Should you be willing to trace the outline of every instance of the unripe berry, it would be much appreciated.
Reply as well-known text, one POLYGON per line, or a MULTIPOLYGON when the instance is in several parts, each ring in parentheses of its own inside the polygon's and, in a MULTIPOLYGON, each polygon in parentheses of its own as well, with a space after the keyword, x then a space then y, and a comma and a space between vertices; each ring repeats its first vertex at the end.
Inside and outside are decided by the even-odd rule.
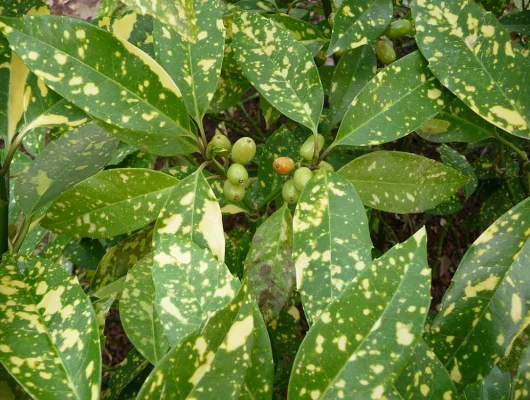
POLYGON ((245 190, 244 186, 232 184, 229 180, 226 180, 223 187, 223 191, 225 196, 229 201, 234 202, 238 202, 243 200, 245 195, 245 190))
POLYGON ((384 64, 389 64, 395 61, 396 55, 394 48, 389 44, 387 40, 382 39, 377 42, 375 47, 377 58, 384 64))
POLYGON ((212 139, 208 144, 207 149, 207 155, 210 159, 214 154, 216 154, 222 157, 228 157, 232 148, 230 140, 225 136, 220 133, 216 133, 212 139))
POLYGON ((294 184, 296 188, 298 191, 302 191, 305 186, 307 183, 312 177, 313 176, 313 172, 309 168, 305 167, 301 167, 296 170, 293 176, 294 184))
MULTIPOLYGON (((314 152, 315 140, 315 136, 311 135, 302 145, 300 149, 300 154, 303 159, 307 161, 312 161, 314 152)), ((322 150, 324 143, 324 136, 318 133, 317 138, 317 155, 322 150)))
POLYGON ((285 201, 290 204, 293 204, 297 202, 299 197, 300 193, 296 188, 293 179, 289 179, 283 184, 282 191, 282 196, 285 201))
POLYGON ((412 29, 412 23, 408 20, 404 19, 400 19, 392 22, 385 32, 384 35, 391 39, 395 39, 406 35, 410 33, 412 29))
POLYGON ((234 185, 240 185, 245 186, 248 182, 249 176, 248 178, 248 173, 246 169, 243 165, 237 163, 233 163, 229 168, 227 173, 227 177, 230 182, 234 185))
POLYGON ((273 168, 276 173, 280 175, 286 175, 290 173, 295 167, 294 161, 291 158, 287 157, 277 157, 273 162, 273 168))
POLYGON ((251 162, 255 155, 256 151, 256 145, 253 139, 248 137, 241 138, 233 145, 231 155, 233 161, 240 164, 245 165, 251 162))

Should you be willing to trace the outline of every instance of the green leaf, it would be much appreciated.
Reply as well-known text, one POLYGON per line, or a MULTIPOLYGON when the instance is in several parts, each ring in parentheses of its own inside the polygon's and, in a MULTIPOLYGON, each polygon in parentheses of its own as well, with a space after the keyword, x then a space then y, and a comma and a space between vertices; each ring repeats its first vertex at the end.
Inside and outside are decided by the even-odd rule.
POLYGON ((126 278, 120 302, 120 316, 123 327, 129 339, 136 349, 149 361, 156 366, 166 353, 169 348, 169 344, 164 334, 164 330, 159 318, 154 309, 155 288, 151 274, 152 270, 153 258, 152 254, 149 254, 136 263, 129 271, 126 278))
POLYGON ((513 383, 512 391, 513 395, 513 400, 517 400, 522 399, 530 393, 530 345, 524 352, 519 364, 513 383))
POLYGON ((450 286, 443 297, 441 310, 433 322, 427 337, 432 348, 450 372, 452 379, 459 389, 487 375, 495 363, 503 357, 508 355, 513 343, 526 326, 530 320, 528 305, 530 301, 530 278, 527 272, 527 267, 530 262, 530 231, 528 223, 530 219, 530 199, 526 199, 503 215, 476 240, 463 257, 450 286))
POLYGON ((273 161, 280 156, 288 157, 292 158, 295 162, 302 161, 300 154, 300 148, 304 141, 308 135, 301 127, 297 128, 295 132, 291 131, 285 126, 281 126, 266 141, 258 167, 258 180, 261 192, 266 196, 272 193, 276 193, 281 189, 284 179, 275 172, 273 168, 273 161))
POLYGON ((377 62, 375 54, 371 47, 366 45, 347 52, 341 57, 333 75, 331 82, 331 92, 329 97, 333 118, 333 125, 338 124, 343 118, 349 106, 357 95, 375 75, 377 70, 377 62))
POLYGON ((59 262, 64 252, 72 240, 72 238, 66 236, 60 235, 56 235, 51 242, 47 244, 45 248, 39 253, 39 257, 47 259, 53 262, 59 262))
POLYGON ((192 241, 202 248, 208 248, 219 261, 224 262, 225 244, 221 210, 213 191, 200 169, 187 177, 177 184, 172 191, 158 216, 153 239, 157 248, 166 248, 172 244, 173 239, 177 236, 192 241))
POLYGON ((48 210, 45 217, 41 222, 42 226, 54 232, 69 235, 73 237, 111 237, 130 232, 143 227, 155 220, 169 195, 178 181, 174 178, 160 172, 146 169, 114 169, 104 171, 83 181, 57 197, 48 210))
POLYGON ((7 371, 0 363, 0 398, 7 400, 31 400, 31 396, 25 392, 25 391, 11 375, 7 371))
POLYGON ((476 114, 459 99, 456 98, 450 102, 433 118, 423 123, 416 131, 423 139, 436 143, 455 142, 467 142, 471 143, 481 141, 493 136, 496 128, 485 120, 476 114))
POLYGON ((14 192, 15 198, 21 208, 28 217, 32 215, 40 208, 79 182, 92 175, 104 167, 118 144, 118 140, 110 135, 106 131, 94 124, 89 124, 75 131, 65 135, 49 144, 44 151, 39 154, 27 172, 23 174, 17 179, 14 192))
POLYGON ((492 14, 484 12, 474 1, 450 2, 419 0, 413 10, 417 34, 417 44, 429 62, 429 67, 441 82, 476 113, 493 124, 517 136, 530 139, 530 105, 527 100, 530 96, 530 69, 524 56, 512 44, 509 33, 492 14))
POLYGON ((452 97, 450 93, 444 89, 430 72, 425 61, 419 52, 414 52, 389 65, 377 74, 358 94, 347 109, 333 145, 362 145, 366 146, 389 142, 404 136, 413 131, 438 113, 452 97))
POLYGON ((463 187, 463 190, 467 200, 475 191, 478 185, 478 181, 471 164, 467 161, 466 157, 457 151, 447 145, 443 144, 440 148, 440 153, 441 161, 445 164, 455 169, 468 178, 469 182, 463 187))
POLYGON ((110 379, 108 384, 108 388, 103 391, 101 397, 103 400, 108 399, 117 399, 119 395, 127 385, 133 381, 135 377, 136 377, 149 366, 149 362, 134 348, 127 354, 126 358, 115 367, 110 374, 110 379))
POLYGON ((330 45, 328 51, 329 56, 340 50, 353 49, 375 41, 383 32, 392 19, 393 11, 392 0, 343 0, 335 16, 330 45))
MULTIPOLYGON (((100 262, 90 285, 90 296, 97 296, 96 293, 121 278, 125 279, 128 271, 134 264, 152 251, 152 229, 148 229, 138 232, 124 239, 109 249, 100 262)), ((121 287, 119 291, 121 294, 121 287)))
POLYGON ((149 376, 138 396, 138 400, 194 398, 198 400, 212 398, 212 392, 216 398, 225 399, 247 398, 254 399, 270 399, 272 395, 272 377, 273 371, 271 350, 267 338, 266 327, 244 285, 235 298, 228 304, 210 317, 202 327, 191 332, 180 345, 174 347, 149 376), (258 350, 259 357, 255 356, 258 350))
POLYGON ((130 140, 143 140, 145 147, 167 147, 166 153, 180 154, 196 151, 196 146, 190 128, 188 115, 181 93, 169 76, 152 58, 128 42, 90 24, 77 19, 52 16, 27 16, 21 19, 0 18, 0 28, 7 37, 13 50, 18 53, 31 70, 53 90, 88 113, 109 124, 132 131, 130 140), (135 138, 134 132, 141 132, 142 138, 135 138), (65 74, 72 70, 76 72, 65 74))
POLYGON ((499 22, 510 32, 515 32, 526 35, 530 35, 530 10, 525 10, 517 13, 509 14, 501 18, 499 22))
POLYGON ((372 247, 365 210, 353 185, 340 175, 320 169, 306 185, 300 196, 294 216, 293 225, 294 242, 293 255, 295 260, 297 288, 300 292, 305 313, 309 324, 313 323, 330 302, 334 301, 352 279, 372 261, 371 254, 372 247))
POLYGON ((428 346, 423 339, 420 338, 409 363, 396 381, 394 386, 403 399, 458 399, 458 394, 445 367, 428 346))
POLYGON ((289 385, 289 399, 354 399, 381 398, 387 387, 392 384, 412 356, 416 342, 421 336, 430 301, 430 270, 427 263, 425 228, 402 244, 398 244, 356 276, 353 280, 319 317, 306 335, 295 360, 289 385))
POLYGON ((499 16, 501 16, 509 5, 510 5, 511 1, 512 0, 481 0, 477 2, 480 3, 483 8, 487 11, 491 11, 494 15, 499 16))
POLYGON ((431 209, 450 198, 452 194, 469 182, 469 179, 453 168, 430 159, 415 154, 393 151, 377 151, 359 157, 347 164, 339 170, 340 174, 347 178, 355 187, 363 203, 367 206, 379 210, 396 213, 416 213, 431 209))
POLYGON ((271 129, 271 127, 281 116, 281 112, 275 108, 262 96, 260 96, 260 101, 259 103, 262 114, 265 121, 267 130, 271 129))
POLYGON ((503 373, 496 365, 486 377, 470 385, 465 388, 465 395, 467 399, 480 400, 496 399, 497 400, 510 400, 511 384, 511 379, 510 372, 503 373))
POLYGON ((244 261, 251 245, 251 233, 245 226, 237 226, 225 234, 226 248, 225 261, 232 274, 241 280, 243 278, 244 268, 244 261))
POLYGON ((47 87, 45 83, 34 74, 30 73, 27 78, 24 93, 24 111, 23 118, 18 129, 22 132, 26 132, 39 127, 59 126, 68 127, 78 127, 88 121, 88 117, 85 112, 66 100, 56 93, 47 87))
POLYGON ((230 302, 234 297, 240 286, 239 281, 232 276, 226 265, 218 261, 210 252, 180 238, 174 236, 173 240, 160 242, 155 249, 152 274, 155 288, 155 309, 159 316, 170 344, 174 346, 182 341, 186 335, 193 331, 214 312, 230 302))
POLYGON ((183 38, 168 26, 154 20, 153 27, 156 59, 173 79, 181 91, 188 110, 191 115, 200 127, 202 127, 202 119, 215 93, 221 69, 224 52, 225 32, 222 17, 224 5, 221 1, 214 1, 194 0, 198 34, 196 43, 192 43, 183 38), (180 62, 174 62, 177 58, 180 62))
POLYGON ((38 225, 33 228, 35 229, 30 231, 24 240, 21 247, 18 251, 18 253, 23 255, 28 256, 32 255, 35 250, 44 237, 49 231, 45 229, 38 225))
POLYGON ((281 29, 290 31, 295 39, 306 47, 311 53, 314 58, 317 54, 325 44, 329 42, 329 39, 314 25, 308 22, 295 18, 283 13, 267 15, 270 19, 272 19, 281 29))
POLYGON ((197 39, 198 34, 196 13, 194 7, 194 0, 178 0, 164 1, 160 2, 147 0, 125 0, 124 3, 140 14, 146 14, 150 15, 161 22, 170 26, 175 30, 187 41, 194 43, 197 39))
POLYGON ((101 347, 104 348, 106 343, 106 337, 104 333, 106 319, 110 310, 116 299, 117 295, 115 293, 103 298, 95 300, 92 304, 95 312, 96 318, 98 324, 99 332, 101 347))
POLYGON ((95 239, 82 239, 78 241, 72 240, 64 251, 65 258, 69 260, 73 264, 78 267, 95 271, 97 268, 99 263, 105 254, 105 250, 99 240, 95 239))
POLYGON ((316 66, 310 53, 301 43, 297 42, 291 33, 280 28, 272 21, 257 14, 241 12, 236 14, 232 28, 234 35, 233 45, 237 60, 242 69, 245 76, 268 102, 282 113, 293 120, 306 126, 316 133, 323 104, 323 92, 316 66))
POLYGON ((249 292, 256 301, 266 324, 277 318, 279 313, 287 303, 292 294, 295 283, 295 269, 292 255, 293 247, 293 236, 292 217, 286 204, 270 216, 259 226, 254 235, 251 246, 245 261, 245 276, 248 280, 249 292))
POLYGON ((0 361, 32 397, 44 400, 71 397, 77 399, 96 399, 99 394, 101 367, 99 332, 93 308, 78 282, 76 277, 69 276, 62 266, 37 258, 27 258, 17 255, 5 257, 0 269, 0 302, 3 306, 0 310, 0 361))

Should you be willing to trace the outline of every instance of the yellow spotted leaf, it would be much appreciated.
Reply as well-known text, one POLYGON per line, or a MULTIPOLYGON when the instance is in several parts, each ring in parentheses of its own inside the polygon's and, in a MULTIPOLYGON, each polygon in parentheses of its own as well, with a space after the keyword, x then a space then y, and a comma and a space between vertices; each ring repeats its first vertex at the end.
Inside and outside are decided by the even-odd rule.
POLYGON ((268 102, 286 116, 310 128, 313 132, 317 132, 318 124, 323 105, 323 92, 317 68, 310 53, 303 44, 297 41, 291 32, 281 29, 272 21, 255 13, 237 12, 232 27, 234 35, 233 45, 237 60, 242 69, 245 76, 268 102))
POLYGON ((56 198, 48 210, 45 217, 41 222, 42 226, 54 232, 74 237, 111 237, 130 232, 143 227, 155 220, 167 198, 178 181, 174 178, 160 172, 141 168, 125 168, 106 170, 87 179, 66 191, 56 198))
POLYGON ((330 302, 334 301, 354 277, 358 275, 372 261, 371 254, 372 247, 365 210, 353 185, 341 175, 320 169, 306 185, 300 196, 293 219, 293 257, 295 262, 297 287, 300 292, 305 313, 310 324, 314 322, 330 302))
POLYGON ((137 398, 139 400, 145 400, 193 398, 199 400, 207 400, 213 397, 221 399, 270 399, 272 395, 272 387, 273 371, 272 354, 266 328, 257 308, 244 285, 235 298, 229 303, 207 319, 200 328, 195 329, 170 351, 166 357, 156 367, 145 382, 137 398))
POLYGON ((451 91, 476 113, 493 124, 517 136, 530 139, 530 69, 527 61, 519 49, 512 45, 510 34, 491 13, 487 13, 472 0, 457 2, 437 0, 418 0, 413 10, 417 34, 417 43, 420 49, 429 62, 429 67, 437 78, 451 91))
POLYGON ((85 399, 95 399, 99 397, 101 374, 101 352, 98 325, 92 305, 75 277, 70 276, 62 266, 40 258, 28 258, 14 254, 5 258, 0 268, 0 355, 0 361, 33 398, 48 400, 62 398, 85 399))
POLYGON ((318 399, 322 400, 341 399, 381 399, 388 386, 392 385, 413 354, 416 343, 421 337, 430 301, 430 270, 427 263, 426 233, 424 227, 405 242, 395 246, 352 279, 350 283, 320 315, 306 335, 296 356, 290 379, 288 394, 289 400, 318 399))
POLYGON ((441 310, 433 322, 427 337, 430 346, 447 368, 455 385, 461 389, 487 375, 495 363, 508 355, 515 340, 530 322, 530 277, 527 270, 530 260, 530 199, 526 199, 503 215, 478 238, 465 254, 442 301, 441 310))
POLYGON ((24 213, 29 216, 71 187, 102 169, 110 158, 113 152, 117 147, 119 141, 100 127, 94 124, 89 124, 76 131, 66 134, 49 144, 37 157, 26 172, 17 179, 14 192, 16 201, 24 213))
POLYGON ((188 153, 196 151, 195 137, 191 132, 186 107, 179 90, 168 74, 148 55, 125 40, 83 21, 77 19, 52 16, 27 16, 21 19, 0 18, 0 30, 6 35, 11 47, 31 70, 53 90, 88 113, 108 124, 115 125, 121 139, 156 153, 162 148, 164 155, 188 153))

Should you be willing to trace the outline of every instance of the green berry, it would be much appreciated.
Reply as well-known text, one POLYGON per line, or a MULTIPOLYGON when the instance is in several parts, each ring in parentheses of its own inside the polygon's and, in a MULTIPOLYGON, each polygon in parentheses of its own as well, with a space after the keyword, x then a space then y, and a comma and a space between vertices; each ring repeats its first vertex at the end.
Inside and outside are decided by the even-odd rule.
POLYGON ((406 35, 410 33, 412 29, 412 24, 409 20, 403 19, 392 22, 385 32, 385 35, 391 39, 395 39, 406 35))
MULTIPOLYGON (((312 161, 314 153, 315 140, 315 136, 311 135, 302 145, 300 149, 300 154, 303 159, 307 161, 312 161)), ((318 133, 317 138, 317 155, 321 151, 324 145, 324 136, 318 133)))
POLYGON ((228 157, 232 148, 230 140, 225 136, 220 133, 216 133, 212 139, 208 144, 207 149, 207 155, 210 159, 214 154, 224 157, 228 157))
POLYGON ((293 179, 289 179, 283 184, 282 191, 282 196, 285 201, 290 204, 293 204, 297 202, 299 197, 300 193, 296 188, 293 179))
POLYGON ((321 161, 319 164, 319 168, 322 169, 327 170, 333 172, 334 172, 334 167, 332 165, 325 161, 321 161))
POLYGON ((309 168, 305 167, 301 167, 296 170, 293 176, 294 184, 297 190, 300 191, 304 188, 308 181, 312 178, 313 174, 313 173, 309 168))
POLYGON ((228 200, 232 202, 238 202, 243 200, 245 195, 245 187, 240 185, 236 185, 232 184, 229 180, 226 180, 224 184, 223 189, 224 194, 227 199, 228 200))
POLYGON ((329 17, 328 18, 328 22, 331 27, 335 26, 334 25, 335 13, 330 13, 329 17))
POLYGON ((253 139, 248 137, 241 138, 233 145, 231 155, 233 161, 240 164, 245 165, 251 162, 255 155, 256 151, 256 145, 253 139))
POLYGON ((382 39, 377 42, 375 47, 376 53, 379 60, 384 64, 389 64, 395 61, 396 55, 394 48, 386 40, 382 39))
POLYGON ((227 173, 227 177, 230 182, 234 185, 240 185, 245 186, 248 182, 249 176, 248 178, 248 173, 246 169, 243 165, 237 163, 233 163, 229 168, 227 173))

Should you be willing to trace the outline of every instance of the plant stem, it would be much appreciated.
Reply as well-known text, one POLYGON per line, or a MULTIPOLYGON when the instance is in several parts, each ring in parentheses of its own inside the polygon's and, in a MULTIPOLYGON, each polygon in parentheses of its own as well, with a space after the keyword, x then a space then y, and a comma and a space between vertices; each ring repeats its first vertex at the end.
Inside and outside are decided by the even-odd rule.
MULTIPOLYGON (((530 163, 527 153, 509 141, 500 136, 496 130, 494 135, 495 139, 516 153, 522 162, 525 167, 530 163)), ((525 171, 527 179, 526 180, 527 184, 525 188, 526 195, 530 195, 530 171, 527 170, 525 171)))
POLYGON ((223 122, 227 124, 233 129, 244 136, 246 136, 247 132, 245 128, 241 125, 234 121, 227 118, 220 117, 212 114, 211 113, 210 117, 215 120, 221 122, 223 122))
POLYGON ((239 105, 239 107, 246 119, 252 126, 258 135, 262 138, 264 137, 262 132, 261 131, 261 130, 254 120, 251 117, 247 111, 245 107, 241 102, 239 105))
POLYGON ((317 165, 322 161, 324 160, 334 147, 332 146, 334 145, 331 145, 325 149, 322 153, 318 159, 317 164, 317 165))
POLYGON ((4 165, 0 170, 0 175, 8 175, 11 163, 14 157, 17 150, 21 144, 24 138, 29 131, 28 129, 24 130, 14 137, 10 145, 4 161, 4 165))
POLYGON ((13 252, 18 252, 18 251, 22 245, 25 238, 28 232, 31 223, 31 219, 25 217, 24 222, 22 228, 18 234, 13 245, 13 252))
POLYGON ((0 176, 0 255, 2 255, 9 250, 9 207, 8 184, 8 176, 0 176))

